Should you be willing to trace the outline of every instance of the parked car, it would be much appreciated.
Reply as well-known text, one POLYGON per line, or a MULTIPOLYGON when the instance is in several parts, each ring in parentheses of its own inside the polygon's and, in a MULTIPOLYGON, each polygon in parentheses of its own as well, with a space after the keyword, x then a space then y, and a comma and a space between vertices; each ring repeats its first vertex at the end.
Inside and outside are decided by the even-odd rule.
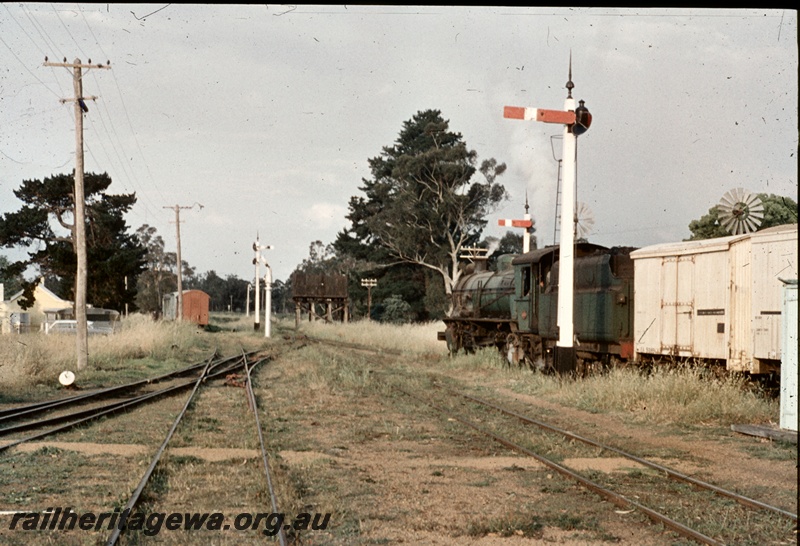
MULTIPOLYGON (((77 320, 57 320, 52 323, 46 325, 45 330, 45 334, 75 334, 77 331, 77 320)), ((113 327, 91 321, 87 321, 87 333, 90 335, 109 335, 113 333, 113 327)))

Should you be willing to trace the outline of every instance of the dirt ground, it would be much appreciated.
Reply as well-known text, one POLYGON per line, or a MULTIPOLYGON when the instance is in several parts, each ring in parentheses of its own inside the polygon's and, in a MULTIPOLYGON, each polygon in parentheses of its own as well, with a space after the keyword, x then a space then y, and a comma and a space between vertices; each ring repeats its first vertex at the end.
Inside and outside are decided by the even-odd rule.
MULTIPOLYGON (((717 428, 684 430, 631 424, 623 415, 589 413, 511 391, 507 380, 491 370, 449 369, 432 361, 410 364, 393 357, 364 354, 354 365, 343 365, 348 358, 344 349, 325 349, 319 354, 292 353, 256 370, 254 379, 281 512, 331 513, 330 526, 324 530, 307 530, 296 535, 298 544, 532 545, 543 544, 579 545, 609 543, 641 546, 691 544, 634 510, 614 506, 534 460, 509 449, 390 387, 400 381, 390 375, 395 365, 404 367, 403 378, 416 368, 419 376, 435 376, 456 382, 466 389, 485 389, 526 415, 644 456, 685 473, 797 513, 797 460, 771 456, 773 445, 717 428)), ((208 386, 214 424, 226 433, 193 434, 169 449, 169 457, 188 462, 196 482, 222 480, 221 487, 235 490, 238 468, 250 469, 257 485, 262 464, 256 442, 229 431, 246 429, 223 406, 227 399, 239 400, 240 394, 234 387, 208 386)), ((18 446, 13 453, 41 453, 46 446, 80 454, 82 465, 131 464, 128 486, 134 482, 153 446, 123 432, 86 442, 76 436, 18 446)), ((185 480, 178 469, 167 479, 166 492, 152 501, 159 510, 210 507, 229 513, 239 510, 262 511, 269 508, 262 484, 241 491, 238 503, 194 485, 197 498, 172 495, 185 480)), ((643 469, 638 465, 614 455, 577 451, 559 462, 577 471, 623 476, 643 469)), ((275 540, 260 536, 162 534, 152 539, 140 537, 141 543, 190 544, 260 544, 275 540)), ((402 386, 435 400, 440 395, 423 383, 403 380, 402 386)), ((795 544, 794 525, 785 522, 786 532, 766 543, 795 544)), ((51 506, 71 502, 69 487, 41 502, 51 506)), ((0 513, 20 509, 0 488, 0 513)), ((106 535, 94 534, 76 538, 75 544, 100 544, 106 535)), ((0 542, 9 535, 7 515, 0 515, 0 542)), ((36 535, 45 543, 60 543, 54 535, 36 535)), ((740 543, 760 544, 758 535, 740 543)), ((532 426, 526 434, 540 435, 532 426)))
MULTIPOLYGON (((303 431, 290 439, 279 433, 275 440, 293 447, 279 451, 280 458, 292 474, 331 479, 338 494, 349 499, 346 512, 359 543, 456 544, 534 544, 551 543, 571 545, 607 542, 635 545, 684 543, 681 539, 635 512, 617 507, 584 490, 529 457, 521 455, 471 431, 415 401, 378 387, 382 379, 373 378, 361 389, 325 389, 312 384, 304 389, 284 389, 305 377, 303 362, 293 362, 290 366, 280 365, 268 371, 272 388, 264 394, 267 407, 281 407, 280 416, 303 431)), ((535 419, 544 412, 553 424, 636 453, 662 453, 670 456, 653 460, 685 473, 796 512, 797 482, 796 461, 761 458, 748 454, 743 448, 762 441, 729 433, 679 433, 646 426, 631 426, 618 416, 584 412, 513 392, 490 370, 450 370, 434 365, 418 364, 426 372, 454 379, 468 388, 488 388, 535 419)), ((638 470, 638 464, 605 453, 601 456, 565 458, 561 463, 571 468, 606 473, 624 473, 638 470)), ((310 543, 347 542, 346 538, 310 534, 310 543)), ((311 498, 322 505, 330 500, 323 494, 311 498)), ((379 360, 366 358, 368 365, 380 368, 379 360)), ((794 533, 787 533, 788 543, 794 543, 794 533)), ((335 510, 339 500, 330 501, 335 510)))

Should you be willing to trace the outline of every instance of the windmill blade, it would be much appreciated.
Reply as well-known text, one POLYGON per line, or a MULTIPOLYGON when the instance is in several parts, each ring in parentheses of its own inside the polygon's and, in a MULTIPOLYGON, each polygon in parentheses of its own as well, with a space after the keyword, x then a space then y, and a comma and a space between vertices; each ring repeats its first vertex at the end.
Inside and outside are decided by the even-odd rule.
POLYGON ((731 208, 737 203, 741 200, 741 196, 745 193, 744 189, 740 188, 736 188, 725 193, 722 198, 720 204, 729 208, 731 208))
POLYGON ((592 231, 592 228, 594 224, 594 219, 592 211, 585 203, 580 202, 576 204, 574 223, 575 221, 575 234, 576 238, 583 239, 587 238, 592 231))
POLYGON ((742 188, 736 188, 725 193, 717 206, 720 224, 725 230, 734 235, 744 234, 756 231, 762 222, 764 214, 764 206, 757 194, 752 194, 742 188))
POLYGON ((753 217, 748 217, 744 219, 744 223, 747 227, 747 232, 752 232, 756 231, 760 223, 756 221, 753 217))
POLYGON ((721 220, 721 224, 725 230, 731 233, 734 231, 734 228, 736 224, 736 219, 732 216, 729 217, 721 220))

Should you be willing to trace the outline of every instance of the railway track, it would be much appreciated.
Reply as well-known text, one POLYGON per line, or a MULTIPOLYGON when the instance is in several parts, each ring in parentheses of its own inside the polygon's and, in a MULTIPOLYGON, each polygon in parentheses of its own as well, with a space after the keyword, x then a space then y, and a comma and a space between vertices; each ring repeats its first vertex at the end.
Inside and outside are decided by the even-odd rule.
MULTIPOLYGON (((234 367, 229 366, 222 370, 211 373, 212 366, 210 361, 194 383, 193 388, 186 400, 184 405, 169 430, 164 440, 156 452, 143 476, 125 506, 123 512, 132 513, 136 507, 156 468, 167 449, 171 439, 195 399, 202 383, 209 379, 231 371, 234 367)), ((279 513, 277 500, 274 492, 272 476, 262 430, 258 415, 258 409, 256 399, 253 390, 251 373, 253 369, 267 360, 263 358, 248 364, 248 355, 244 353, 234 369, 243 369, 246 377, 245 385, 248 402, 254 416, 254 424, 257 430, 262 459, 264 464, 266 481, 273 513, 279 513)), ((113 546, 117 544, 124 530, 122 526, 117 526, 106 541, 106 546, 113 546)), ((286 546, 287 542, 285 530, 282 526, 278 531, 278 538, 281 546, 286 546)))
POLYGON ((153 378, 60 399, 7 409, 2 420, 7 422, 22 421, 17 423, 0 428, 0 438, 8 435, 52 425, 57 425, 52 428, 40 431, 28 436, 9 441, 0 446, 0 453, 22 443, 46 437, 89 422, 96 419, 130 409, 136 406, 191 388, 199 378, 212 379, 222 377, 243 368, 248 355, 222 358, 215 353, 205 362, 153 378), (168 380, 173 380, 187 374, 194 373, 202 367, 199 377, 176 382, 168 386, 118 400, 103 402, 104 398, 168 380), (57 410, 62 411, 54 415, 47 415, 57 410), (83 407, 90 403, 92 407, 83 407))
POLYGON ((466 399, 509 416, 517 418, 524 423, 532 425, 544 430, 554 432, 563 436, 623 457, 631 461, 662 473, 671 479, 688 483, 698 488, 713 492, 721 496, 726 497, 751 508, 760 509, 785 517, 797 522, 797 515, 788 511, 748 497, 725 489, 665 466, 622 450, 560 428, 540 420, 534 419, 477 397, 464 393, 457 392, 440 385, 438 387, 466 399))
MULTIPOLYGON (((10 423, 0 430, 0 438, 29 430, 39 430, 31 435, 11 440, 0 446, 0 453, 22 443, 59 433, 102 417, 117 414, 141 404, 189 391, 184 404, 124 507, 128 514, 133 513, 164 455, 168 450, 170 441, 202 389, 202 385, 213 380, 224 380, 232 374, 243 374, 247 403, 253 415, 253 426, 256 427, 272 513, 279 513, 267 449, 258 415, 257 401, 253 388, 252 371, 273 357, 256 358, 256 352, 248 353, 243 351, 241 355, 223 358, 215 353, 205 361, 156 377, 58 399, 9 408, 2 412, 2 422, 10 423), (151 388, 160 383, 168 384, 159 388, 151 388), (135 393, 143 388, 149 388, 148 392, 135 393), (108 399, 119 395, 127 395, 120 399, 108 399)), ((117 545, 125 531, 124 524, 114 528, 105 543, 109 546, 117 545)), ((287 544, 286 531, 281 527, 277 532, 278 541, 283 546, 287 544)))
MULTIPOLYGON (((258 415, 257 401, 253 390, 251 372, 257 363, 250 367, 245 361, 246 384, 247 394, 250 407, 253 413, 261 452, 261 457, 263 462, 265 473, 265 477, 273 513, 279 513, 277 499, 274 488, 271 469, 264 439, 263 432, 258 415)), ((278 538, 281 546, 286 546, 287 540, 286 534, 282 525, 278 532, 278 538)))
MULTIPOLYGON (((797 526, 797 515, 788 511, 725 489, 692 477, 665 466, 565 430, 543 421, 534 419, 474 396, 434 383, 434 389, 449 396, 452 401, 448 404, 445 400, 439 403, 432 401, 430 393, 415 393, 401 387, 394 387, 398 392, 479 433, 508 448, 533 458, 548 468, 575 482, 621 508, 639 512, 651 520, 678 534, 701 544, 720 546, 728 543, 723 539, 710 536, 668 515, 662 511, 635 500, 633 494, 620 493, 613 488, 559 463, 524 445, 483 425, 479 425, 475 420, 486 421, 485 414, 473 419, 465 417, 463 407, 458 410, 452 406, 460 407, 458 403, 452 403, 453 399, 466 400, 484 410, 490 410, 506 417, 512 417, 525 425, 532 425, 549 432, 555 433, 571 441, 576 441, 620 456, 630 461, 656 471, 659 475, 690 484, 697 490, 703 490, 736 502, 745 507, 779 517, 797 526)), ((665 499, 668 495, 660 497, 656 504, 668 504, 665 499)), ((640 488, 653 486, 649 484, 640 488)))
MULTIPOLYGON (((701 544, 736 544, 743 543, 705 527, 686 517, 686 511, 676 513, 662 507, 662 501, 636 497, 640 493, 632 488, 633 479, 621 478, 621 489, 617 489, 618 483, 607 483, 601 473, 589 474, 570 468, 570 464, 546 451, 539 451, 537 443, 531 440, 533 427, 545 434, 559 436, 569 442, 563 449, 576 450, 574 444, 582 444, 584 449, 606 452, 625 458, 650 470, 647 481, 634 487, 657 489, 655 478, 693 490, 706 489, 710 495, 722 498, 738 510, 746 510, 748 519, 762 513, 768 514, 776 525, 796 525, 796 514, 732 492, 641 457, 566 430, 501 405, 466 392, 458 378, 449 382, 446 377, 413 370, 402 370, 370 365, 370 372, 389 388, 379 390, 384 393, 393 388, 415 402, 401 405, 416 414, 422 404, 447 417, 459 431, 452 434, 460 435, 462 426, 487 437, 486 447, 495 442, 537 460, 541 464, 625 510, 657 522, 670 530, 701 544), (412 389, 405 380, 416 373, 412 389)), ((160 397, 171 396, 175 404, 183 404, 183 408, 175 420, 144 475, 128 501, 126 508, 144 510, 141 505, 151 508, 153 492, 149 485, 165 466, 168 473, 175 468, 170 446, 180 441, 185 429, 193 427, 194 411, 206 401, 202 396, 205 384, 214 379, 218 380, 235 371, 241 376, 248 403, 253 411, 253 424, 256 428, 263 468, 266 495, 258 504, 271 504, 272 513, 278 513, 278 498, 259 416, 252 378, 253 371, 264 362, 244 354, 223 360, 217 356, 173 373, 184 372, 183 376, 168 377, 157 381, 153 378, 128 389, 110 393, 103 389, 86 394, 96 394, 98 398, 67 397, 74 400, 48 408, 44 402, 41 411, 33 404, 7 410, 2 415, 7 417, 0 424, 9 423, 0 433, 0 444, 6 436, 29 430, 49 428, 21 441, 26 441, 85 423, 97 417, 125 411, 127 403, 141 404, 160 397), (83 412, 94 412, 85 404, 95 404, 102 408, 97 415, 83 412), (190 393, 185 401, 174 396, 180 393, 190 393), (177 438, 170 442, 177 429, 177 438), (181 420, 190 422, 181 426, 181 420), (148 393, 138 392, 148 388, 148 393)), ((309 339, 310 343, 325 343, 341 349, 368 351, 381 359, 388 353, 371 347, 309 339)), ((115 530, 105 544, 117 544, 121 538, 135 539, 115 530)), ((261 485, 262 474, 256 475, 251 468, 245 484, 256 480, 261 485)), ((283 546, 287 539, 282 528, 276 538, 283 546)), ((175 499, 165 496, 156 502, 168 505, 175 499)), ((398 397, 381 399, 380 404, 390 403, 398 397)), ((241 398, 232 391, 226 390, 236 401, 241 398)), ((151 446, 162 440, 159 431, 151 446)), ((666 497, 679 495, 673 490, 665 493, 666 497)), ((430 423, 431 417, 423 410, 424 419, 430 423)), ((625 521, 624 526, 636 526, 635 522, 625 521)), ((697 498, 693 492, 690 501, 696 503, 697 498)), ((483 450, 483 441, 478 441, 479 449, 483 450)), ((597 510, 607 513, 605 506, 597 510)), ((133 482, 125 490, 133 489, 133 482)), ((9 446, 0 446, 0 452, 9 446)), ((171 411, 178 411, 177 405, 171 411)))
MULTIPOLYGON (((47 400, 0 410, 0 423, 34 417, 62 407, 74 406, 89 401, 96 400, 131 391, 156 383, 181 377, 185 375, 194 374, 205 367, 207 360, 156 377, 144 379, 120 385, 99 389, 51 400, 47 400)), ((217 351, 209 358, 214 360, 217 351)))
MULTIPOLYGON (((538 419, 532 418, 497 404, 447 386, 434 379, 430 391, 413 391, 395 385, 396 372, 379 372, 385 383, 404 395, 504 446, 535 459, 541 464, 625 510, 637 512, 681 536, 702 544, 717 545, 739 542, 725 533, 697 530, 692 519, 686 517, 687 508, 672 510, 671 502, 685 503, 687 492, 709 505, 725 502, 718 510, 743 510, 736 513, 744 520, 764 518, 765 525, 797 526, 797 514, 699 479, 677 470, 584 436, 579 435, 538 419), (620 457, 651 472, 646 477, 647 483, 636 484, 634 479, 620 480, 631 482, 620 484, 600 482, 610 481, 594 475, 586 475, 558 462, 559 457, 545 456, 523 440, 516 440, 496 431, 509 426, 500 422, 509 418, 517 422, 516 428, 523 430, 517 437, 524 437, 532 426, 551 435, 557 435, 571 444, 579 443, 604 453, 620 457), (689 492, 657 481, 676 481, 683 487, 689 486, 689 492), (723 501, 708 500, 708 495, 715 496, 723 501), (664 493, 658 496, 653 491, 664 488, 664 493), (494 422, 493 426, 486 427, 486 421, 494 422), (646 503, 640 497, 651 497, 646 503), (471 418, 463 414, 477 415, 471 418)), ((314 341, 346 348, 352 344, 331 343, 321 340, 314 341)), ((704 513, 709 506, 695 508, 695 513, 704 513)), ((714 528, 708 525, 699 525, 700 529, 714 528)), ((358 350, 371 350, 361 345, 358 350)), ((712 519, 716 514, 708 513, 712 519)))

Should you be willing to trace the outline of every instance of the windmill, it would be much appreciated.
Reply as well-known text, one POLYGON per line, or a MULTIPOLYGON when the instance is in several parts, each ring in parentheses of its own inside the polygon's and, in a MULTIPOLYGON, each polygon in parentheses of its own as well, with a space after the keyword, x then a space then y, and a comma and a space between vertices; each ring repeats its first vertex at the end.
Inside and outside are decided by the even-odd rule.
POLYGON ((591 233, 594 222, 594 217, 592 212, 588 205, 582 202, 578 202, 576 205, 574 220, 575 228, 575 238, 586 240, 589 234, 591 233))
POLYGON ((724 194, 718 206, 720 225, 732 235, 744 234, 756 231, 762 222, 764 207, 759 197, 742 188, 736 188, 724 194))

